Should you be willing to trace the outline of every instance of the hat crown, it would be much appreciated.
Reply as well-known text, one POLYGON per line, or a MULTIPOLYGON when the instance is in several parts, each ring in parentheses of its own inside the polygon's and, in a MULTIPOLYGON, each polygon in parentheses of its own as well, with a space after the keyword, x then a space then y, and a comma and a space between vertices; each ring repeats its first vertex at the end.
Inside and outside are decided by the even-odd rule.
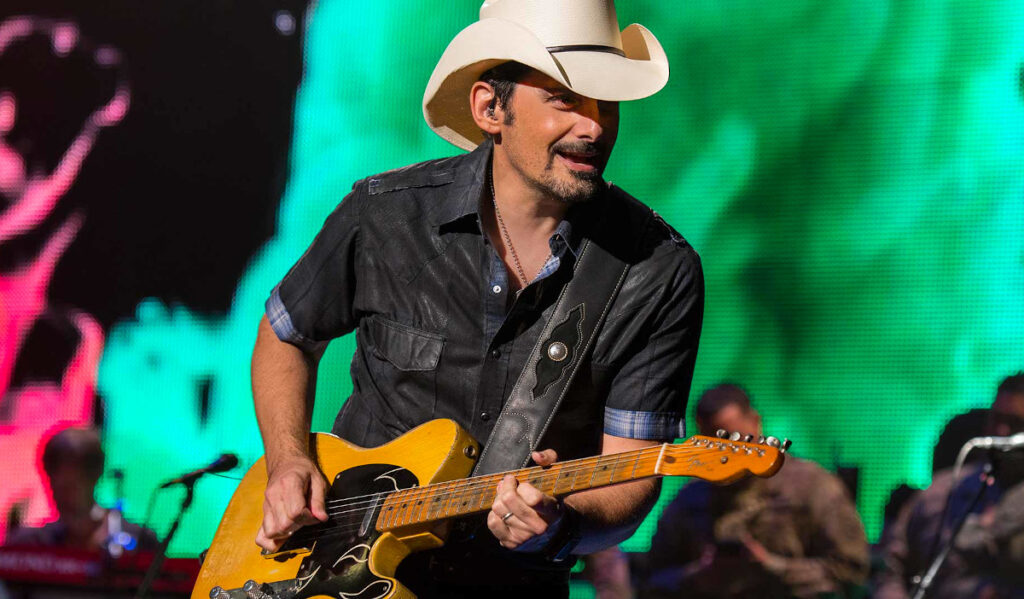
POLYGON ((480 19, 496 18, 515 22, 530 31, 547 47, 582 45, 607 46, 622 50, 622 41, 613 0, 485 0, 480 10, 480 19))

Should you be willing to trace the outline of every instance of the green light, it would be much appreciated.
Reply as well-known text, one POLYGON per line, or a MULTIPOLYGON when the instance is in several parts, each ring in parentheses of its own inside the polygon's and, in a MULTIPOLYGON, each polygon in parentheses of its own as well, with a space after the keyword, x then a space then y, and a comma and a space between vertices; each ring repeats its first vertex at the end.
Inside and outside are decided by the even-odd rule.
MULTIPOLYGON (((916 2, 697 1, 681 3, 619 1, 620 23, 646 23, 664 43, 672 61, 672 80, 660 95, 622 107, 622 131, 607 177, 649 203, 693 243, 704 260, 708 296, 694 395, 717 381, 736 380, 751 389, 769 434, 794 439, 794 452, 832 468, 838 463, 861 467, 859 506, 871 538, 880 532, 882 506, 898 483, 928 484, 931 447, 944 422, 956 413, 989 403, 1000 378, 1024 367, 1024 201, 1024 115, 1019 84, 1024 42, 1024 2, 916 2)), ((163 479, 206 463, 222 451, 236 451, 250 464, 261 452, 250 401, 248 359, 263 301, 355 180, 393 167, 458 152, 428 131, 420 113, 421 90, 446 43, 476 16, 479 0, 448 2, 443 10, 428 2, 357 3, 321 0, 310 23, 305 76, 297 101, 292 174, 280 211, 278 233, 252 260, 228 315, 205 316, 150 301, 139 306, 137 319, 119 324, 112 332, 101 369, 100 390, 107 401, 109 465, 126 470, 129 516, 139 521, 149 490, 163 479), (204 427, 198 418, 199 386, 209 381, 211 416, 204 427)), ((177 555, 195 554, 207 545, 234 484, 222 478, 200 482, 197 501, 171 549, 177 555)), ((349 338, 334 343, 324 358, 314 428, 325 431, 350 388, 348 366, 354 342, 349 338)), ((682 482, 666 481, 662 501, 625 550, 646 550, 655 519, 682 482)), ((158 529, 165 531, 177 500, 169 496, 160 505, 158 529)))

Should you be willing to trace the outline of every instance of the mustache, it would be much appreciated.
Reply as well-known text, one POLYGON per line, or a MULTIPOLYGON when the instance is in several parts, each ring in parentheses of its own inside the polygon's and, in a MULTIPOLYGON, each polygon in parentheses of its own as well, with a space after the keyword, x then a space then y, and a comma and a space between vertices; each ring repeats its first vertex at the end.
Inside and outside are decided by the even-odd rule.
POLYGON ((605 144, 583 141, 563 141, 555 144, 552 148, 552 153, 564 153, 588 156, 603 156, 607 155, 607 150, 605 144))

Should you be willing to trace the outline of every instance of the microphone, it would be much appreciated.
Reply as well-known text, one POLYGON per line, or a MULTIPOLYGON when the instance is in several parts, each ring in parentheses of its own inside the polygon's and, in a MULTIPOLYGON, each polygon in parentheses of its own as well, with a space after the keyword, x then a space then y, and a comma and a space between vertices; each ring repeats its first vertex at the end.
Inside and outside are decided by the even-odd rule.
POLYGON ((202 476, 209 473, 218 473, 230 470, 236 467, 239 462, 237 455, 230 453, 224 453, 207 467, 196 470, 166 482, 161 485, 158 489, 164 489, 179 483, 186 484, 190 484, 202 476))
POLYGON ((1024 433, 1018 433, 1013 435, 1004 437, 996 436, 986 436, 973 438, 969 443, 976 448, 988 449, 998 451, 1010 451, 1024 448, 1024 433))

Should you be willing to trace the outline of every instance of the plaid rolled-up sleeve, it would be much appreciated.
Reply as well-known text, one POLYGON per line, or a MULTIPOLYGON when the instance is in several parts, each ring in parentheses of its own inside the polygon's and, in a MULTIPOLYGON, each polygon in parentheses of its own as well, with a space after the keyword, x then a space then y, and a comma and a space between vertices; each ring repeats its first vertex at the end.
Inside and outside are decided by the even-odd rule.
POLYGON ((671 439, 685 437, 686 432, 684 414, 679 412, 651 412, 619 409, 606 407, 604 413, 604 432, 613 436, 636 439, 671 439))

